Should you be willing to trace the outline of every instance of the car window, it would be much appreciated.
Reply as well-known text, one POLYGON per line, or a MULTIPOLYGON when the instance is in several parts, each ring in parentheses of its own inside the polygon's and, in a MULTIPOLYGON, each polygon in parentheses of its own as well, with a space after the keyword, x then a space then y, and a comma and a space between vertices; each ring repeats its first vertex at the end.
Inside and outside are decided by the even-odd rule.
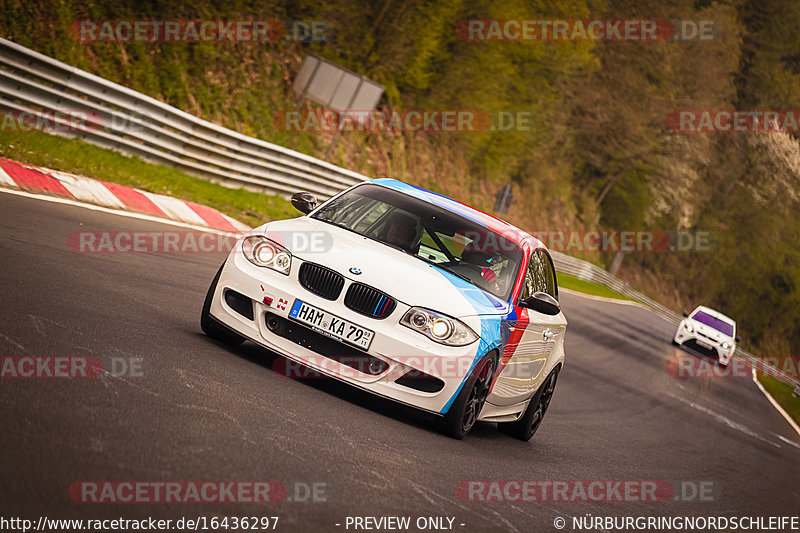
POLYGON ((548 254, 544 250, 538 249, 532 252, 526 271, 522 289, 520 296, 520 300, 528 298, 536 292, 544 292, 552 296, 557 299, 558 295, 555 274, 552 263, 548 254))
POLYGON ((714 317, 702 311, 697 311, 690 317, 694 320, 709 326, 726 335, 726 336, 733 337, 734 331, 734 325, 728 322, 714 317))
POLYGON ((433 255, 429 258, 438 262, 447 262, 452 260, 453 258, 461 260, 465 250, 469 251, 470 247, 476 240, 466 236, 460 232, 450 235, 427 227, 421 241, 421 249, 433 255))
POLYGON ((363 233, 367 231, 386 213, 389 207, 388 205, 380 202, 372 201, 369 206, 356 224, 353 225, 355 230, 360 233, 363 233))
POLYGON ((334 224, 374 240, 402 250, 409 254, 434 265, 504 300, 508 301, 520 267, 522 251, 518 244, 474 221, 409 195, 376 185, 365 184, 356 187, 326 203, 312 214, 313 218, 334 224))
POLYGON ((368 215, 378 207, 378 203, 371 199, 370 198, 354 198, 352 201, 345 204, 337 205, 337 209, 333 209, 328 212, 330 221, 340 225, 355 226, 367 215, 368 215))
POLYGON ((552 260, 546 251, 540 249, 535 252, 540 258, 541 270, 543 278, 545 289, 543 292, 545 292, 554 298, 558 300, 558 293, 556 277, 552 260))

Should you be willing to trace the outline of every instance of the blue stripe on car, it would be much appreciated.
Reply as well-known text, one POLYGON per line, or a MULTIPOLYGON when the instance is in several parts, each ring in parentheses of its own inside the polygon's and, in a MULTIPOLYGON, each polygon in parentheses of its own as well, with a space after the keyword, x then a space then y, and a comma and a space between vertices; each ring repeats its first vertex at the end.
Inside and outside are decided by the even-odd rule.
POLYGON ((373 316, 377 316, 378 312, 378 309, 385 298, 385 296, 381 296, 380 299, 376 305, 374 310, 373 312, 373 316))
MULTIPOLYGON (((494 314, 498 312, 498 302, 502 305, 499 309, 507 309, 509 304, 501 301, 462 279, 436 267, 437 272, 454 285, 470 304, 479 316, 481 326, 480 339, 470 367, 457 389, 439 413, 446 413, 463 387, 466 380, 481 357, 492 350, 501 348, 502 340, 501 325, 506 317, 494 314)), ((514 309, 511 305, 510 313, 514 313, 514 309)))
POLYGON ((471 364, 469 369, 458 388, 439 413, 443 414, 447 412, 465 384, 467 379, 482 356, 494 349, 501 349, 501 325, 503 321, 503 316, 481 316, 481 336, 475 356, 471 364))

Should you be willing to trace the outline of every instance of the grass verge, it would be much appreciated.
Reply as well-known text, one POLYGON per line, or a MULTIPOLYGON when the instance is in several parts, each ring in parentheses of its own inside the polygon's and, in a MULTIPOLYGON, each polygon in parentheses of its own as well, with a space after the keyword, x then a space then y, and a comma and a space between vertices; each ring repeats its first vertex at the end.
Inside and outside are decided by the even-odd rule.
POLYGON ((300 216, 287 200, 281 197, 239 189, 232 189, 191 176, 179 170, 162 165, 145 162, 137 157, 130 157, 77 140, 60 137, 39 131, 17 132, 0 131, 0 156, 25 163, 59 170, 179 198, 215 208, 251 226, 257 226, 270 220, 300 216))
POLYGON ((557 282, 559 287, 568 289, 587 294, 608 298, 633 301, 632 299, 621 294, 607 287, 593 282, 582 280, 574 276, 557 272, 557 282))
POLYGON ((792 387, 774 378, 758 372, 757 377, 763 386, 776 401, 789 415, 796 423, 800 423, 800 397, 796 397, 792 395, 793 390, 792 387))

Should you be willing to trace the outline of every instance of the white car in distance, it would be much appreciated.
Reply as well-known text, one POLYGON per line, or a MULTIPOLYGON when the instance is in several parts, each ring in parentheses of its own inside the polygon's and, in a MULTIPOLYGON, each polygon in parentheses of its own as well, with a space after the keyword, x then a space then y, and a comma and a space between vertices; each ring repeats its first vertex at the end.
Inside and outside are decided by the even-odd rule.
POLYGON ((736 336, 736 321, 713 309, 703 306, 698 306, 691 314, 684 313, 684 318, 679 325, 673 339, 673 344, 686 347, 705 355, 716 356, 720 366, 727 366, 736 348, 736 343, 742 340, 736 336))

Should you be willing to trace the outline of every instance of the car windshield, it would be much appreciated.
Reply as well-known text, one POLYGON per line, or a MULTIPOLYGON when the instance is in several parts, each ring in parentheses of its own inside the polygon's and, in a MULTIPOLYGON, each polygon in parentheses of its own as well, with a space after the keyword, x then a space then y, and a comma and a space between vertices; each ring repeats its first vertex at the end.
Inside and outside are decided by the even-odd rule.
POLYGON ((702 311, 697 311, 691 318, 694 320, 711 327, 716 330, 719 331, 727 336, 732 337, 733 335, 733 325, 726 321, 714 317, 702 311))
POLYGON ((399 250, 451 273, 503 300, 508 301, 521 263, 522 251, 519 245, 477 223, 432 204, 383 186, 363 184, 325 204, 312 214, 313 218, 339 226, 399 250))

